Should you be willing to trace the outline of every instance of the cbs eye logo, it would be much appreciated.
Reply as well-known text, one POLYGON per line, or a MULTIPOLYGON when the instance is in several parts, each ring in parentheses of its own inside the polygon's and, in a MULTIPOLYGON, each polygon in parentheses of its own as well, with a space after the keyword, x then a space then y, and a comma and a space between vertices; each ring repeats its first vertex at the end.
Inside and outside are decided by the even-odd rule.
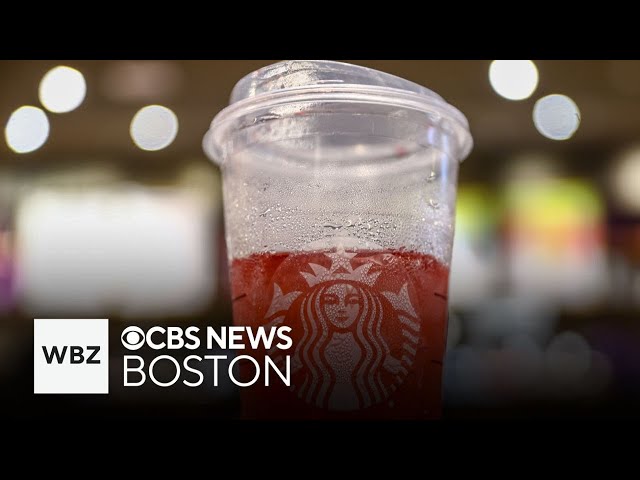
POLYGON ((145 335, 142 329, 134 326, 130 326, 123 331, 121 335, 121 341, 124 347, 130 350, 138 350, 144 345, 145 341, 145 335))

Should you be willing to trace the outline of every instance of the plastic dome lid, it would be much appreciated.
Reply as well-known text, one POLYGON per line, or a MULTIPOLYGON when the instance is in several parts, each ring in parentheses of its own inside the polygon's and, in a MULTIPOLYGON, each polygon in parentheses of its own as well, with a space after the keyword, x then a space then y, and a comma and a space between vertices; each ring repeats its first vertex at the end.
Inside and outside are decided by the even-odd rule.
POLYGON ((466 117, 457 109, 448 103, 439 95, 427 88, 402 78, 370 68, 340 62, 321 60, 289 60, 266 66, 247 75, 237 82, 230 97, 230 105, 219 113, 213 120, 203 142, 203 146, 209 157, 213 159, 220 154, 218 148, 226 133, 225 125, 231 120, 266 106, 270 103, 279 104, 299 101, 314 96, 321 101, 329 94, 340 96, 347 100, 352 97, 357 102, 365 97, 370 101, 419 110, 437 115, 450 129, 457 145, 458 158, 461 162, 470 153, 473 143, 466 117))

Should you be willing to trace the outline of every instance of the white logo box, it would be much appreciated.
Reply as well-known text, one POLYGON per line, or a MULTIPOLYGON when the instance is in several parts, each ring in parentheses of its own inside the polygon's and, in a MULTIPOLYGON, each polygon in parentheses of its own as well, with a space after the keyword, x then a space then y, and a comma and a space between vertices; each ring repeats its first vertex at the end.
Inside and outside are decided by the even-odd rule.
POLYGON ((108 372, 109 354, 108 350, 109 336, 108 319, 34 319, 34 394, 109 394, 109 376, 108 372))

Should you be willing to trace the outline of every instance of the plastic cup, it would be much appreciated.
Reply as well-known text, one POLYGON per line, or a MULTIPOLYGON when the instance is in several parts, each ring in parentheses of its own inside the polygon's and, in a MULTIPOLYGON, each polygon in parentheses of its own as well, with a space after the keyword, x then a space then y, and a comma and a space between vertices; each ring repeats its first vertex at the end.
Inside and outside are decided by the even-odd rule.
MULTIPOLYGON (((275 348, 262 352, 291 375, 289 387, 273 376, 268 388, 262 381, 241 390, 244 416, 255 418, 438 418, 441 414, 441 386, 447 327, 447 289, 453 236, 458 165, 473 148, 466 118, 434 92, 406 80, 368 68, 330 61, 287 61, 261 68, 238 81, 232 93, 230 105, 215 117, 204 139, 205 152, 221 167, 226 235, 231 275, 234 324, 253 327, 290 326, 292 345, 286 352, 275 348)), ((251 379, 256 369, 248 364, 245 374, 251 379)))

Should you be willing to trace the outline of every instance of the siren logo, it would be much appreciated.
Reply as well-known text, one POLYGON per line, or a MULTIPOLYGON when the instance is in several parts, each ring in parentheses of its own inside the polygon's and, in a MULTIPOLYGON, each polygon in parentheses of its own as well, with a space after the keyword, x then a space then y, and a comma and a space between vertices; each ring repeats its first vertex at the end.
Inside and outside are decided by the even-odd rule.
POLYGON ((108 394, 108 319, 34 319, 34 393, 108 394))
MULTIPOLYGON (((420 328, 420 320, 409 299, 410 280, 400 261, 391 254, 373 254, 369 256, 358 256, 339 247, 336 252, 324 254, 328 261, 323 265, 312 263, 303 265, 284 262, 273 277, 273 297, 264 317, 267 324, 302 325, 293 329, 295 350, 292 360, 292 391, 307 403, 331 410, 350 411, 381 403, 390 397, 404 381, 414 361, 420 328), (383 267, 385 272, 386 288, 376 286, 383 267), (281 285, 292 285, 291 279, 296 278, 294 290, 284 293, 281 285)), ((280 362, 281 353, 273 353, 276 364, 280 362)))

